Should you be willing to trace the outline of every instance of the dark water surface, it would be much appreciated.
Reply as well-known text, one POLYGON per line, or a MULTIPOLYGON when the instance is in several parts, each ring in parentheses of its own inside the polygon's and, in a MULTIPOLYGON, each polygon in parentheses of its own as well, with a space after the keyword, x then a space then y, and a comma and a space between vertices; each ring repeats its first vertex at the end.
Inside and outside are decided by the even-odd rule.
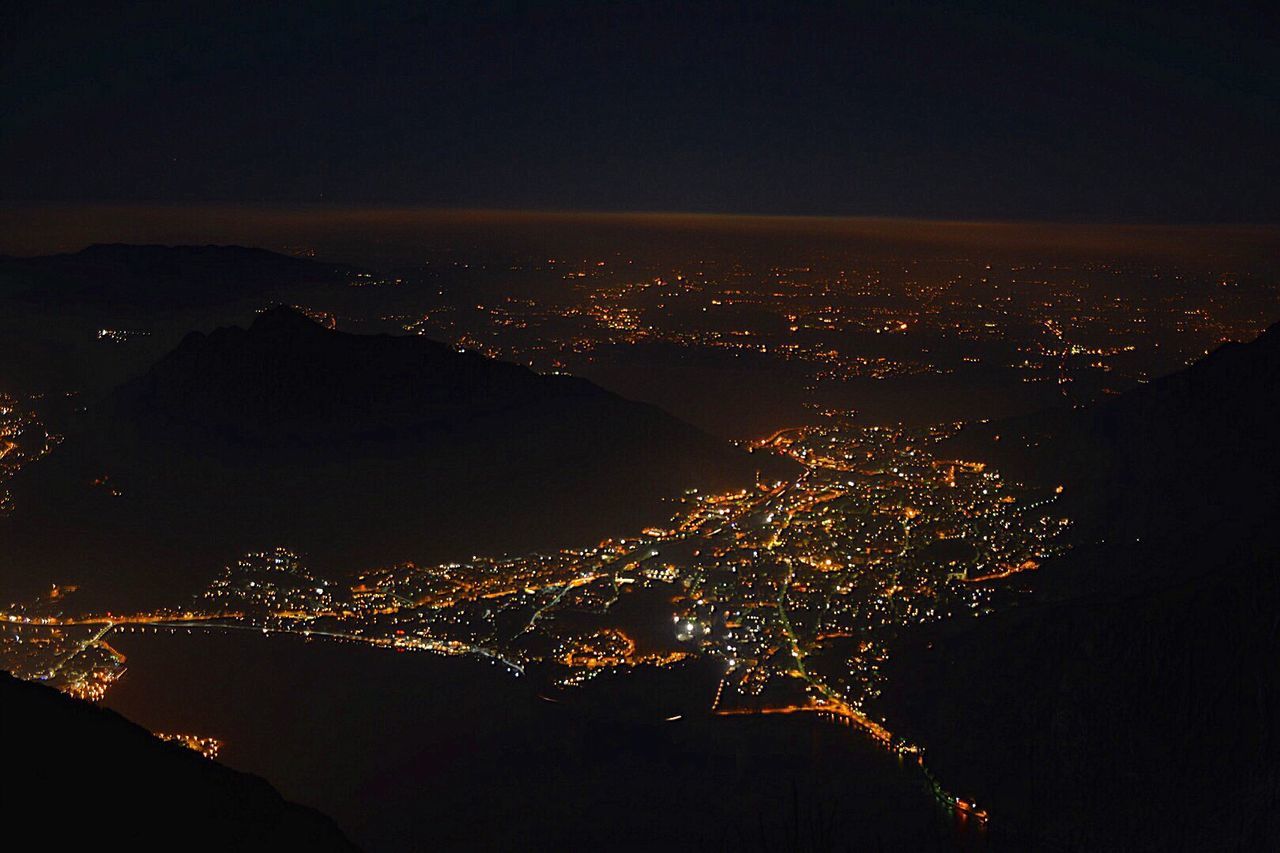
POLYGON ((589 683, 585 689, 549 694, 535 676, 519 679, 486 662, 250 633, 112 634, 111 643, 128 656, 128 673, 110 692, 104 704, 156 731, 207 735, 225 740, 221 762, 266 777, 287 797, 331 814, 355 841, 371 851, 595 849, 658 850, 942 850, 980 846, 982 839, 956 830, 925 791, 917 775, 852 731, 807 716, 715 718, 705 715, 715 677, 703 666, 633 673, 589 683))

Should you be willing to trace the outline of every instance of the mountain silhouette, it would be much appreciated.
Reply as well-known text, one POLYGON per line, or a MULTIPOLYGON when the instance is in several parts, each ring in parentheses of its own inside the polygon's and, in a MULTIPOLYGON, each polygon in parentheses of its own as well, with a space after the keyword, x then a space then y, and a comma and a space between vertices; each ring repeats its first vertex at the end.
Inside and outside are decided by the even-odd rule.
POLYGON ((1228 344, 1194 365, 1101 405, 987 425, 958 436, 951 449, 995 462, 1016 476, 1066 484, 1067 514, 1080 519, 1075 549, 1005 583, 1031 589, 1029 602, 987 618, 943 623, 903 645, 891 666, 890 710, 906 732, 929 747, 928 763, 947 784, 986 805, 995 822, 1027 848, 1067 850, 1159 850, 1266 849, 1280 833, 1280 572, 1274 537, 1280 526, 1274 412, 1280 409, 1280 326, 1274 326, 1250 344, 1228 344))
POLYGON ((540 374, 415 336, 351 335, 327 330, 287 308, 261 313, 251 326, 190 334, 174 351, 96 406, 51 457, 23 471, 14 484, 17 509, 0 530, 10 540, 6 587, 32 589, 53 581, 79 582, 87 594, 113 603, 172 600, 202 587, 222 564, 246 550, 281 544, 302 552, 315 568, 347 573, 382 562, 465 558, 471 554, 586 544, 664 521, 673 507, 664 502, 690 488, 750 487, 759 469, 778 471, 778 457, 748 455, 646 404, 626 400, 579 378, 540 374))
POLYGON ((356 851, 335 823, 320 813, 287 801, 263 779, 227 768, 183 746, 162 741, 116 713, 0 671, 0 705, 3 709, 0 744, 13 772, 4 783, 4 796, 0 798, 0 815, 11 833, 24 826, 30 840, 39 835, 49 850, 93 841, 122 843, 134 850, 170 849, 272 851, 285 850, 356 851), (71 837, 71 830, 91 835, 71 837))
POLYGON ((210 330, 236 321, 272 302, 294 302, 298 293, 343 292, 355 269, 241 246, 186 246, 97 244, 73 253, 24 258, 0 257, 0 386, 9 392, 60 395, 73 390, 94 401, 131 377, 137 376, 176 345, 192 329, 210 330), (100 339, 101 330, 125 330, 131 334, 126 344, 100 339))
POLYGON ((1066 484, 1065 505, 1089 535, 1134 538, 1185 530, 1187 525, 1218 524, 1250 519, 1280 504, 1280 453, 1276 453, 1276 411, 1280 396, 1280 324, 1275 324, 1249 344, 1227 343, 1195 364, 1098 405, 1015 418, 964 430, 952 443, 950 452, 991 460, 1007 475, 1026 480, 1066 484))

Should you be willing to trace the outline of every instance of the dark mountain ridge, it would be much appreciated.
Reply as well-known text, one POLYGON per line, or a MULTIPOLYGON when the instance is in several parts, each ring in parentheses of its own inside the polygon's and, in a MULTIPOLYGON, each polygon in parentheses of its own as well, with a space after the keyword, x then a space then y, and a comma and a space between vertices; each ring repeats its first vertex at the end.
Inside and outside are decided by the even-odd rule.
POLYGON ((239 246, 188 246, 97 244, 73 253, 46 256, 0 258, 0 389, 11 393, 58 394, 78 391, 86 401, 95 401, 128 379, 138 375, 170 350, 192 329, 210 330, 233 322, 271 302, 297 302, 299 294, 342 293, 355 272, 354 268, 239 246), (102 330, 124 332, 103 338, 102 330))
POLYGON ((907 733, 929 746, 929 765, 951 784, 988 806, 996 825, 1026 848, 1058 850, 1141 850, 1272 849, 1280 833, 1280 571, 1273 538, 1280 527, 1274 416, 1280 396, 1280 325, 1248 345, 1226 345, 1199 363, 1100 406, 985 426, 955 440, 957 452, 993 461, 1018 477, 1066 482, 1071 514, 1083 518, 1075 550, 1007 583, 1032 589, 1030 602, 992 617, 939 624, 899 649, 891 668, 890 711, 907 733))
POLYGON ((150 601, 196 591, 223 563, 246 551, 279 544, 298 549, 319 569, 347 573, 382 562, 465 558, 472 554, 585 544, 665 520, 671 508, 663 503, 688 488, 750 487, 759 468, 776 473, 783 464, 777 457, 748 455, 648 405, 628 401, 581 379, 542 375, 414 336, 361 336, 328 331, 286 308, 265 312, 250 326, 188 336, 176 350, 93 409, 61 448, 14 480, 16 510, 0 527, 11 543, 5 586, 17 589, 75 580, 115 601, 150 601))
POLYGON ((287 801, 263 779, 227 768, 177 744, 166 743, 116 713, 0 672, 0 749, 15 772, 3 782, 0 816, 11 834, 24 827, 51 849, 115 840, 133 850, 270 850, 353 851, 357 849, 333 822, 320 813, 287 801))
POLYGON ((1280 504, 1280 455, 1277 451, 1275 413, 1280 402, 1280 324, 1274 325, 1249 344, 1228 343, 1187 368, 1156 380, 1102 404, 1005 420, 964 430, 950 445, 954 453, 993 461, 1005 474, 1026 480, 1067 485, 1065 507, 1084 526, 1083 536, 1144 537, 1185 530, 1187 525, 1231 523, 1280 504))
POLYGON ((365 336, 332 333, 289 308, 275 308, 258 315, 249 328, 227 327, 206 335, 194 332, 144 376, 124 386, 105 403, 102 416, 126 418, 157 432, 180 431, 232 447, 282 450, 291 447, 344 446, 414 439, 435 430, 458 430, 480 420, 527 407, 566 401, 621 401, 617 397, 582 379, 537 375, 520 366, 453 349, 444 344, 414 336, 365 336))

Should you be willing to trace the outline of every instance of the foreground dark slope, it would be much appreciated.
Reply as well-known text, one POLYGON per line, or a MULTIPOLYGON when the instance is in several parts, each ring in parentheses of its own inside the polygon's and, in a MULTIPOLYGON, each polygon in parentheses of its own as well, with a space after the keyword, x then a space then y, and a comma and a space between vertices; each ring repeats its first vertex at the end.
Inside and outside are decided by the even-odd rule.
POLYGON ((42 839, 42 849, 64 849, 96 844, 118 844, 129 850, 175 850, 352 851, 356 850, 333 822, 316 811, 288 802, 263 779, 226 768, 184 747, 160 741, 145 730, 113 712, 64 695, 48 687, 21 681, 0 671, 0 749, 8 768, 0 802, 0 816, 10 836, 42 839))
POLYGON ((47 460, 24 471, 15 488, 17 511, 0 531, 12 541, 6 588, 29 588, 56 580, 82 582, 88 595, 112 602, 167 601, 203 586, 221 564, 246 550, 281 544, 301 550, 321 569, 354 571, 381 562, 465 557, 475 553, 586 543, 664 520, 669 510, 662 502, 689 487, 750 486, 759 462, 776 466, 776 457, 750 457, 648 405, 627 401, 578 378, 538 375, 522 367, 465 354, 420 337, 360 336, 327 331, 291 310, 274 308, 250 326, 188 336, 178 349, 92 410, 77 432, 47 460))
POLYGON ((894 714, 930 749, 929 763, 943 778, 988 806, 999 829, 1019 834, 1019 843, 1044 849, 1087 850, 1275 849, 1280 842, 1280 567, 1275 537, 1280 525, 1273 412, 1280 402, 1280 328, 1274 327, 1252 344, 1227 346, 1186 370, 1096 408, 994 425, 960 439, 958 447, 1024 475, 1065 483, 1086 536, 1099 539, 1015 582, 1034 587, 1032 602, 996 617, 942 625, 897 655, 892 676, 894 714))

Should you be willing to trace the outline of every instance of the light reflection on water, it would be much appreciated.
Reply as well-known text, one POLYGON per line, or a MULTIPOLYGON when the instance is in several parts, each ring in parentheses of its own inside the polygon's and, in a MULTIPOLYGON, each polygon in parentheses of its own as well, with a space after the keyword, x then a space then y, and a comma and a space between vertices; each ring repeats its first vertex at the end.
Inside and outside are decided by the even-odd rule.
POLYGON ((723 847, 754 849, 765 839, 807 833, 820 849, 844 849, 849 838, 888 850, 971 849, 980 839, 963 821, 941 813, 916 774, 898 766, 897 759, 850 731, 812 717, 714 719, 705 715, 706 673, 631 674, 591 693, 569 691, 559 703, 540 702, 533 679, 514 679, 484 661, 419 654, 392 655, 356 646, 257 636, 136 634, 119 636, 116 643, 130 658, 130 671, 111 691, 105 704, 153 730, 193 732, 225 741, 221 761, 267 778, 288 797, 330 813, 357 842, 376 850, 417 849, 425 845, 504 848, 514 844, 606 845, 616 849, 723 847))

